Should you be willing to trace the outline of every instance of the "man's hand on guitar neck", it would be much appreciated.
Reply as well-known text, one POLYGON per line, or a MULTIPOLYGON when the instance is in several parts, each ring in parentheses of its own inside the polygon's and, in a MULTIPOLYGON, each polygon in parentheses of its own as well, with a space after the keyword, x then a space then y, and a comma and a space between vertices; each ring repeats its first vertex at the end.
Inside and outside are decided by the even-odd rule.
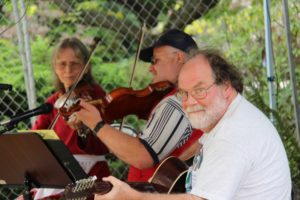
POLYGON ((103 178, 103 181, 107 181, 111 183, 113 186, 110 192, 106 194, 102 195, 99 195, 95 194, 95 200, 112 200, 116 199, 125 200, 133 200, 137 198, 139 192, 130 187, 129 185, 112 176, 107 177, 103 178))

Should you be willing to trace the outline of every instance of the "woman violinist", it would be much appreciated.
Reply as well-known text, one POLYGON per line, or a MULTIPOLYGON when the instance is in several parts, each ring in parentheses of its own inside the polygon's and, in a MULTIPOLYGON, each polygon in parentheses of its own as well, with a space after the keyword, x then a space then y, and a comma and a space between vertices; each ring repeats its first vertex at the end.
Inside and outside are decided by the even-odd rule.
MULTIPOLYGON (((104 158, 104 155, 109 152, 105 145, 91 133, 91 130, 84 126, 71 127, 67 121, 61 116, 60 116, 55 124, 53 128, 57 135, 61 139, 81 165, 85 172, 91 175, 96 175, 99 179, 110 174, 107 163, 104 158)), ((57 46, 53 53, 52 62, 52 69, 56 79, 55 84, 57 91, 48 98, 46 102, 54 105, 58 98, 65 94, 75 82, 78 76, 88 61, 89 57, 89 52, 84 44, 78 38, 66 38, 57 46)), ((89 68, 86 72, 75 90, 76 95, 78 98, 89 99, 96 99, 104 97, 105 93, 101 86, 96 84, 91 73, 91 68, 89 65, 89 68)), ((47 129, 53 121, 58 111, 57 109, 53 109, 51 113, 39 115, 32 129, 47 129)), ((69 119, 70 122, 73 119, 69 119)))

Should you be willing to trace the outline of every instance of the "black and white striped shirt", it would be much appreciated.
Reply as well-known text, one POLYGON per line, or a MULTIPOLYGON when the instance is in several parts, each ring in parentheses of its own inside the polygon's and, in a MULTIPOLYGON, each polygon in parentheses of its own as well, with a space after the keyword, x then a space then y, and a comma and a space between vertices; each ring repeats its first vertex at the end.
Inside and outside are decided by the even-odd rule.
POLYGON ((145 146, 151 155, 153 159, 155 164, 162 160, 166 157, 176 148, 184 144, 191 134, 192 132, 192 127, 190 123, 177 98, 173 95, 162 100, 153 110, 150 116, 145 129, 142 132, 140 137, 141 141, 145 146))

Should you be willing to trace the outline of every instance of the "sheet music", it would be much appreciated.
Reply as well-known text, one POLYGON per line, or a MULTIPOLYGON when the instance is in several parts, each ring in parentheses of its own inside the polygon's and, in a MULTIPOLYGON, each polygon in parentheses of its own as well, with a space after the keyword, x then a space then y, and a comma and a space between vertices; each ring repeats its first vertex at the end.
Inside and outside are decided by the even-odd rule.
POLYGON ((33 132, 38 134, 44 139, 50 139, 59 140, 59 138, 55 132, 54 130, 18 130, 18 132, 33 132))

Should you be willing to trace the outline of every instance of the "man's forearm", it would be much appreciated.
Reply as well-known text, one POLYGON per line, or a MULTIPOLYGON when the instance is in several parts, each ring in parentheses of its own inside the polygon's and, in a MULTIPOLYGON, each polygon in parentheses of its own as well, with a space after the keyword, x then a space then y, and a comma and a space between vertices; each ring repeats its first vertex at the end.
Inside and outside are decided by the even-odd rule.
POLYGON ((139 139, 132 136, 130 136, 125 133, 121 132, 114 128, 108 125, 106 125, 98 131, 97 136, 110 150, 113 154, 121 160, 128 164, 132 165, 135 167, 140 169, 152 167, 154 163, 152 158, 148 151, 147 151, 145 147, 139 140, 139 139))

